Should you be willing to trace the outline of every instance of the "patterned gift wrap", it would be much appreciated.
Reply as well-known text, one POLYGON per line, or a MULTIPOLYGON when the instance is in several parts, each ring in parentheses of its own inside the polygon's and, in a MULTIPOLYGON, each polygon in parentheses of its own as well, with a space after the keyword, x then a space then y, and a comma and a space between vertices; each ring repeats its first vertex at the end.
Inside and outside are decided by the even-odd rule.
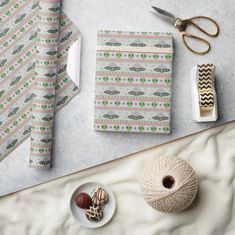
POLYGON ((133 132, 170 133, 171 107, 172 62, 173 56, 173 41, 172 34, 168 33, 150 32, 152 33, 140 32, 106 31, 98 31, 97 40, 97 59, 95 103, 95 118, 94 122, 95 130, 100 131, 133 132))
POLYGON ((20 144, 26 139, 31 136, 31 147, 30 166, 38 168, 50 168, 51 149, 53 122, 54 113, 68 103, 74 96, 78 94, 78 88, 69 77, 66 70, 67 62, 67 53, 70 47, 80 36, 78 29, 60 9, 60 0, 2 0, 0 3, 0 160, 2 160, 20 144))

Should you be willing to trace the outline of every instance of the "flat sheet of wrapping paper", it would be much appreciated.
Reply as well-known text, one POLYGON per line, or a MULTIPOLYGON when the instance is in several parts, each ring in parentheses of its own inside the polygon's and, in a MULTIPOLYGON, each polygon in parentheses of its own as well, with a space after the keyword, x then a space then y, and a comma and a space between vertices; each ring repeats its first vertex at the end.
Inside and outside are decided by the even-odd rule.
POLYGON ((158 133, 170 133, 171 105, 172 62, 173 54, 173 43, 172 34, 168 33, 150 32, 151 33, 141 32, 103 31, 98 31, 97 54, 96 88, 95 107, 95 129, 99 131, 143 132, 158 133))
POLYGON ((0 97, 0 160, 3 159, 21 143, 31 135, 31 128, 33 131, 31 150, 30 166, 41 168, 45 168, 50 167, 51 143, 53 120, 53 112, 58 110, 68 103, 79 91, 77 86, 69 77, 67 71, 67 56, 70 46, 80 38, 80 33, 76 27, 63 12, 60 12, 60 1, 52 0, 22 0, 18 1, 12 0, 2 0, 0 3, 0 97), (33 116, 32 129, 31 126, 31 117, 33 116), (32 108, 34 105, 34 110, 32 116, 32 108))

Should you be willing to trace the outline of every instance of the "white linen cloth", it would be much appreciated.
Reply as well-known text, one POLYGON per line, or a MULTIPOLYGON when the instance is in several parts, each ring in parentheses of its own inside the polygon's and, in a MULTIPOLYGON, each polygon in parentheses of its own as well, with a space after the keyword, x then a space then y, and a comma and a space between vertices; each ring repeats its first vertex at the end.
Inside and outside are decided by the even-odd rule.
POLYGON ((18 234, 25 235, 107 235, 173 235, 230 235, 235 234, 235 205, 234 201, 235 183, 235 121, 228 124, 200 133, 154 148, 80 172, 34 187, 0 198, 0 235, 7 235, 18 234), (193 205, 185 211, 177 214, 166 214, 158 212, 149 207, 142 198, 138 178, 141 170, 148 160, 164 155, 172 155, 176 155, 188 161, 196 172, 199 178, 199 192, 193 205), (116 213, 110 223, 103 227, 95 230, 83 228, 73 219, 69 212, 69 199, 74 189, 81 184, 90 181, 96 181, 110 186, 116 196, 117 204, 116 213))

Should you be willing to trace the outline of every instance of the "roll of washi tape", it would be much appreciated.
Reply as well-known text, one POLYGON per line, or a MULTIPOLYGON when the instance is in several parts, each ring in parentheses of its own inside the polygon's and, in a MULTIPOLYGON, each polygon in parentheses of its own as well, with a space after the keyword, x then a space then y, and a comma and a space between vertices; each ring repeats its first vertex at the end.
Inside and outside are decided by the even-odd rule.
POLYGON ((197 65, 198 73, 198 83, 199 95, 199 99, 200 109, 203 111, 210 111, 213 109, 214 105, 214 94, 212 88, 212 74, 213 64, 203 64, 201 65, 197 65))
POLYGON ((213 109, 214 105, 214 97, 213 92, 211 88, 207 88, 209 89, 200 89, 199 92, 199 99, 200 109, 203 111, 211 111, 213 109))
POLYGON ((191 71, 191 91, 192 117, 194 121, 199 122, 210 122, 218 120, 217 98, 215 86, 215 65, 211 64, 202 64, 194 67, 191 71))

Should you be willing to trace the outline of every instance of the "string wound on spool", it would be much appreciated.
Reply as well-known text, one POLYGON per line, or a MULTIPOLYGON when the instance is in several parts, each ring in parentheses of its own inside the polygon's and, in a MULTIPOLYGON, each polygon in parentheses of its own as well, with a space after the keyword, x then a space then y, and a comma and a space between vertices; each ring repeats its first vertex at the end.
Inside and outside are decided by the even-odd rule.
POLYGON ((198 187, 198 180, 196 175, 192 167, 184 160, 175 156, 168 156, 166 157, 160 157, 155 159, 146 166, 143 170, 140 181, 142 193, 144 198, 149 205, 155 209, 162 212, 179 212, 187 208, 193 201, 197 193, 198 187))

